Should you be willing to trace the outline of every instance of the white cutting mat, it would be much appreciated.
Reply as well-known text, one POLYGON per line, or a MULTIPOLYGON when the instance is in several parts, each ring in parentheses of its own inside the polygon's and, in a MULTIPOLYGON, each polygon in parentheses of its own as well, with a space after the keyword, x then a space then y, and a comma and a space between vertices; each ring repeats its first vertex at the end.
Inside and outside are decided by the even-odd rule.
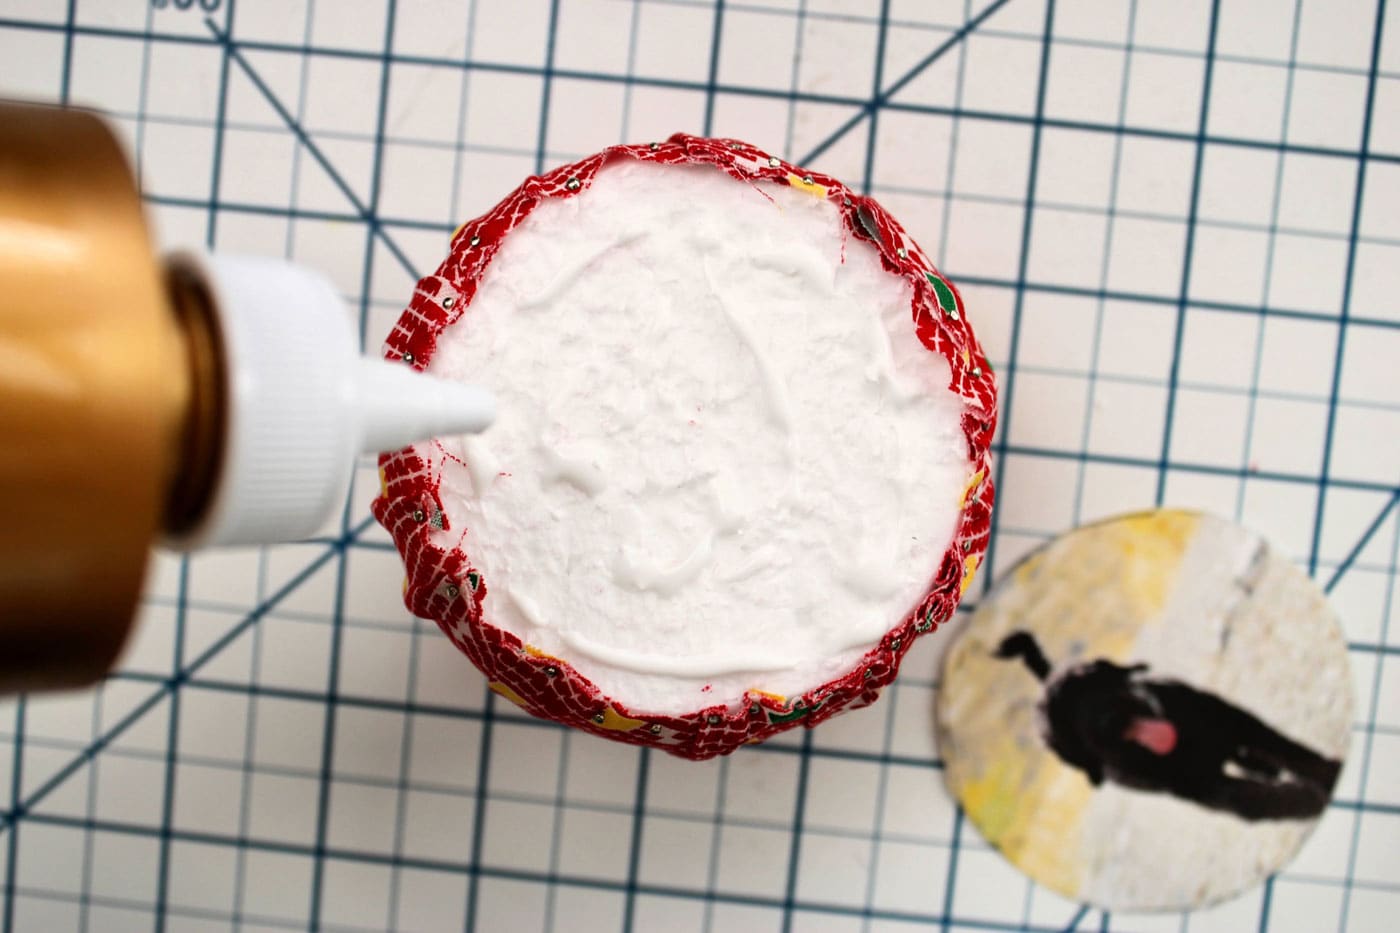
POLYGON ((162 242, 292 257, 331 275, 375 348, 458 222, 487 208, 527 174, 611 144, 689 132, 736 136, 868 188, 903 220, 962 290, 1001 378, 1000 498, 989 565, 968 599, 1028 548, 1079 522, 1160 502, 1202 508, 1251 524, 1326 583, 1348 629, 1358 702, 1353 747, 1335 802, 1297 861, 1269 884, 1221 907, 1188 915, 1101 915, 1030 885, 966 826, 943 790, 931 716, 934 672, 949 631, 921 640, 898 684, 874 707, 719 761, 696 764, 564 732, 492 699, 480 678, 440 635, 400 609, 398 559, 366 511, 378 482, 363 469, 344 516, 308 545, 158 562, 139 635, 121 670, 97 691, 0 706, 0 930, 441 930, 515 931, 1387 930, 1400 914, 1400 622, 1396 622, 1400 476, 1400 4, 1374 0, 1060 0, 403 0, 1 0, 0 94, 96 105, 110 112, 133 147, 162 242))

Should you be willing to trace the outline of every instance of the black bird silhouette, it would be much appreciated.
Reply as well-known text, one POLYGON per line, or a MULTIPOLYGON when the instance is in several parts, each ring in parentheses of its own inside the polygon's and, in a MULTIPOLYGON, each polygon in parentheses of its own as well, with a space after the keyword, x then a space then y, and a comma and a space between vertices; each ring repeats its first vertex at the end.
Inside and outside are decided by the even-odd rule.
POLYGON ((1082 662, 1056 675, 1034 636, 1021 630, 1003 639, 994 656, 1021 660, 1046 689, 1040 705, 1042 734, 1049 747, 1067 764, 1082 771, 1095 786, 1106 780, 1137 790, 1170 794, 1249 821, 1317 817, 1328 803, 1341 764, 1286 737, 1250 713, 1209 692, 1175 680, 1148 677, 1146 663, 1124 667, 1104 659, 1082 662))

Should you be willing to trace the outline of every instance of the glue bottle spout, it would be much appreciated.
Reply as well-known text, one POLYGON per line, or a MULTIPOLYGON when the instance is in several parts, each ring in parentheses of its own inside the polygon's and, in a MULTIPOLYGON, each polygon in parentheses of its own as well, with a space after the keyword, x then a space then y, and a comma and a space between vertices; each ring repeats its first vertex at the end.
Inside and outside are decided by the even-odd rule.
POLYGON ((363 426, 362 453, 372 453, 397 449, 428 438, 481 432, 491 425, 496 415, 496 401, 492 394, 481 387, 440 379, 416 372, 402 363, 365 358, 360 361, 358 377, 359 413, 363 426))
POLYGON ((215 419, 220 430, 203 433, 186 459, 188 477, 203 477, 202 486, 179 497, 181 508, 167 521, 168 543, 184 548, 277 543, 310 537, 340 512, 358 454, 397 449, 431 437, 483 431, 494 418, 495 401, 485 389, 435 378, 404 364, 360 356, 349 312, 330 283, 316 273, 287 262, 262 258, 178 253, 167 260, 175 302, 183 307, 187 330, 208 330, 212 352, 192 355, 194 393, 209 400, 192 418, 215 419))

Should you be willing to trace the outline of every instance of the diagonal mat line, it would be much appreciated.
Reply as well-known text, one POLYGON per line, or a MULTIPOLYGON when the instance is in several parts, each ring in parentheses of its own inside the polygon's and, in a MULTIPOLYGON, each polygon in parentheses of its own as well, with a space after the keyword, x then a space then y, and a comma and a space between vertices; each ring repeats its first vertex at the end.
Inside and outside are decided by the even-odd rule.
POLYGON ((959 44, 986 20, 1006 4, 1010 0, 996 0, 975 17, 967 22, 944 42, 884 91, 876 94, 869 100, 861 104, 859 111, 797 162, 804 165, 814 160, 824 153, 847 133, 920 75, 944 55, 959 44))
POLYGON ((1340 309, 1337 325, 1337 337, 1328 400, 1329 404, 1322 450, 1323 454, 1319 477, 1320 482, 1313 520, 1309 572, 1315 574, 1326 513, 1329 481, 1333 468, 1337 421, 1349 332, 1352 325, 1352 305, 1356 276, 1358 247, 1361 237, 1368 173, 1369 154, 1371 149, 1386 17, 1386 0, 1377 0, 1360 147, 1359 151, 1340 309))
POLYGON ((373 233, 385 246, 409 275, 416 281, 422 277, 414 265, 385 229, 379 217, 357 197, 346 181, 292 113, 284 106, 273 91, 246 59, 237 44, 210 19, 206 18, 204 23, 293 134, 312 156, 350 203, 361 220, 369 225, 373 233))
POLYGON ((0 816, 0 833, 10 827, 157 705, 165 696, 184 684, 195 673, 215 657, 245 631, 259 621, 319 569, 348 546, 351 541, 374 522, 370 517, 338 539, 279 589, 256 607, 192 661, 161 681, 156 691, 85 748, 71 761, 22 801, 18 802, 8 815, 0 816))
POLYGON ((1061 933, 1077 933, 1080 925, 1087 916, 1091 907, 1087 904, 1081 904, 1074 914, 1063 929, 1061 933))
POLYGON ((1397 487, 1389 499, 1338 566, 1323 587, 1324 593, 1330 594, 1357 559, 1360 553, 1370 542, 1391 512, 1400 501, 1400 487, 1397 487))
POLYGON ((1215 72, 1221 1, 1212 0, 1197 123, 1188 211, 1185 220, 1185 234, 1172 340, 1171 362, 1167 378, 1167 391, 1154 502, 1161 507, 1167 496, 1167 483, 1172 470, 1177 466, 1171 454, 1175 428, 1187 323, 1192 306, 1192 283, 1195 266, 1198 224, 1202 203, 1202 192, 1207 145, 1205 138, 1209 122, 1213 80, 1215 72))

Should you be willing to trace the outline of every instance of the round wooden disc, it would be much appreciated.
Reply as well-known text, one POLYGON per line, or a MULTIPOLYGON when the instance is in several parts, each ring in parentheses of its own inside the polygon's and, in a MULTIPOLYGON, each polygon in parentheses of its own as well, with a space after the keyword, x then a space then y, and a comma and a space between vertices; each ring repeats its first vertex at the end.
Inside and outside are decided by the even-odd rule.
POLYGON ((948 785, 984 837, 1036 881, 1068 897, 1116 910, 1186 909, 1230 897, 1279 869, 1298 850, 1329 802, 1348 743, 1352 694, 1345 639, 1317 584, 1254 533, 1213 516, 1161 509, 1071 530, 1033 553, 999 580, 947 655, 938 698, 937 723, 948 785))

